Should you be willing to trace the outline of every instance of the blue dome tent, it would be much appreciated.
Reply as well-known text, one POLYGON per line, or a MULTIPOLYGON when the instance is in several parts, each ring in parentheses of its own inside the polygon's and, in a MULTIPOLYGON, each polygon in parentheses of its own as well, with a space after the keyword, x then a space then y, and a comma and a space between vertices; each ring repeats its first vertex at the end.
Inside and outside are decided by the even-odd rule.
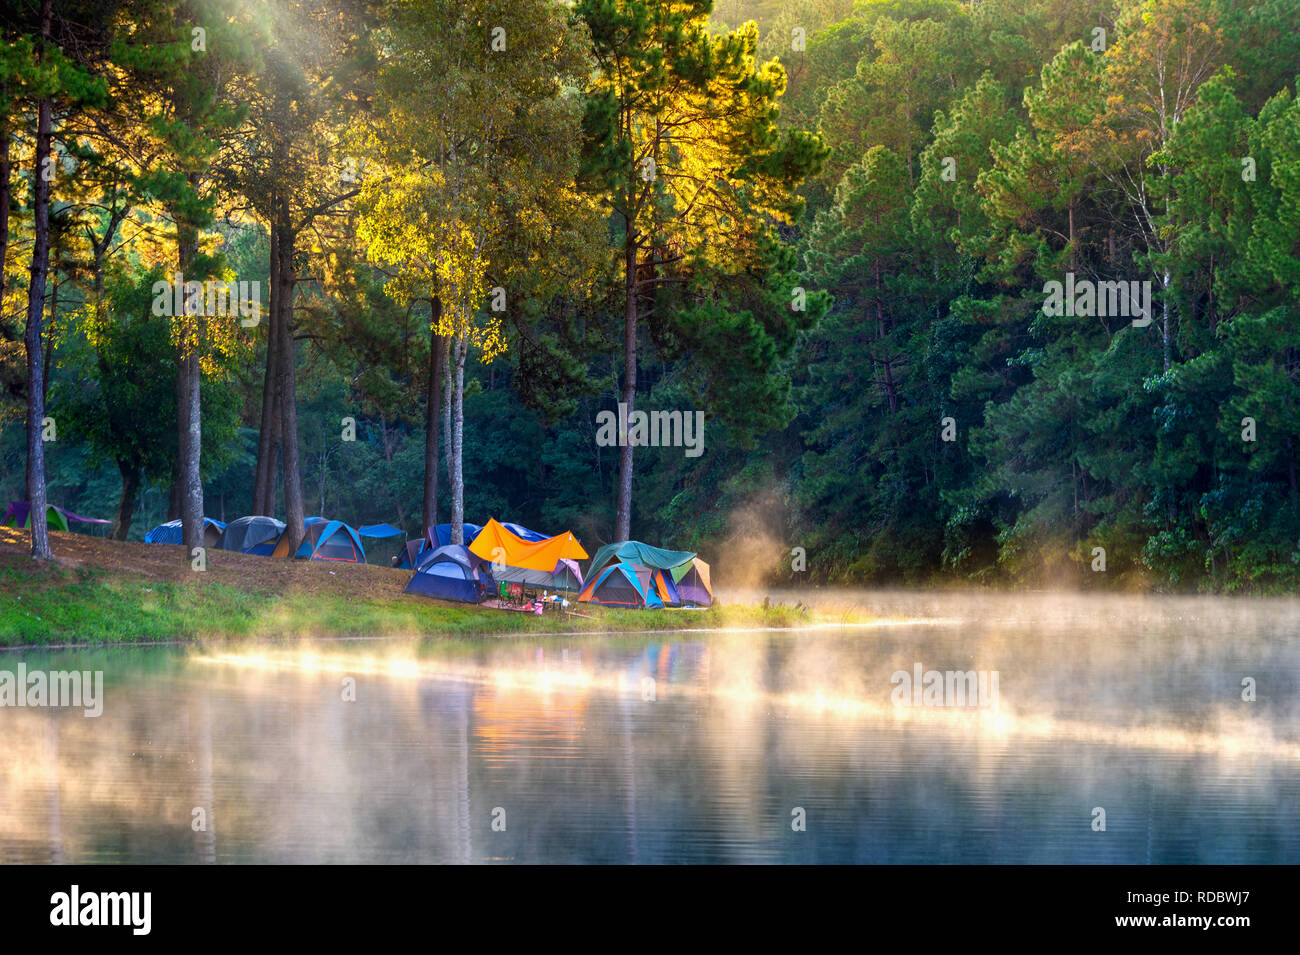
POLYGON ((420 556, 418 566, 404 592, 446 600, 477 603, 486 595, 493 583, 483 561, 460 545, 445 545, 420 556))

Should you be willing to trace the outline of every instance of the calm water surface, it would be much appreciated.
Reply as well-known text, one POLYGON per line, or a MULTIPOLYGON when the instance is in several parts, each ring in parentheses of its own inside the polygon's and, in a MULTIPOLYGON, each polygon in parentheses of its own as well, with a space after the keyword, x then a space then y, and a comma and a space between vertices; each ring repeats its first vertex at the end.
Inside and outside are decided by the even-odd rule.
POLYGON ((456 641, 433 639, 0 654, 0 669, 103 670, 104 715, 88 719, 78 710, 0 708, 0 862, 447 862, 1300 863, 1300 610, 1296 602, 883 595, 858 597, 857 604, 892 618, 879 626, 791 631, 456 641), (920 663, 924 670, 998 671, 996 705, 897 706, 891 676, 920 663), (1093 830, 1097 808, 1105 810, 1105 831, 1093 830), (1242 700, 1246 679, 1254 681, 1255 701, 1242 700), (193 831, 199 808, 207 828, 193 831))

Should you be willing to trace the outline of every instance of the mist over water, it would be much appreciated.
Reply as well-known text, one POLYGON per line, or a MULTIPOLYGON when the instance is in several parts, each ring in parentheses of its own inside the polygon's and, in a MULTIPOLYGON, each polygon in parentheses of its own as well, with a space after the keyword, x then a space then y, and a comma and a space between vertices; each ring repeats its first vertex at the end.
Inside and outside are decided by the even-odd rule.
POLYGON ((94 720, 74 710, 0 708, 0 862, 933 862, 1296 863, 1300 857, 1300 602, 1034 594, 833 592, 816 594, 822 608, 853 607, 880 616, 879 625, 798 630, 525 639, 368 641, 2 654, 0 668, 103 669, 104 713, 94 720), (998 699, 989 706, 896 706, 891 675, 919 664, 927 671, 997 671, 998 699), (1244 678, 1255 680, 1255 702, 1242 700, 1244 678), (1105 809, 1106 831, 1092 829, 1097 807, 1105 809), (344 678, 355 681, 355 702, 345 701, 344 678), (205 830, 192 828, 195 807, 203 809, 205 830), (801 809, 807 831, 791 829, 801 809))

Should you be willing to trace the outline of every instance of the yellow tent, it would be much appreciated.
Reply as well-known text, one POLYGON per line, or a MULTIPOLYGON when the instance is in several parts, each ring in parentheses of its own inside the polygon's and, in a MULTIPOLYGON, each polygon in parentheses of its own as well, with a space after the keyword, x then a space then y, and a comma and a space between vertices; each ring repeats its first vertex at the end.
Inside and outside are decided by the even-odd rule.
POLYGON ((560 559, 585 559, 589 556, 570 531, 538 542, 525 541, 511 532, 494 519, 490 519, 469 547, 470 552, 486 561, 549 573, 553 572, 560 559))

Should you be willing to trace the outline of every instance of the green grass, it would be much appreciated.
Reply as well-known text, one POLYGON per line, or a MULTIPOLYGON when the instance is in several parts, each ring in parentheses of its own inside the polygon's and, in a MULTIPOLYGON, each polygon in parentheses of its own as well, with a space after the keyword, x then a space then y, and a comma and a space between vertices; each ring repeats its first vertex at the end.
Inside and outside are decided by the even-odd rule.
POLYGON ((672 611, 586 610, 592 618, 524 614, 439 604, 409 598, 360 600, 314 595, 282 595, 246 591, 221 584, 180 584, 89 570, 34 573, 0 569, 0 646, 135 643, 229 639, 300 638, 318 636, 473 636, 552 633, 576 631, 620 631, 726 627, 784 627, 816 622, 816 618, 782 606, 765 608, 724 604, 696 612, 672 611))

